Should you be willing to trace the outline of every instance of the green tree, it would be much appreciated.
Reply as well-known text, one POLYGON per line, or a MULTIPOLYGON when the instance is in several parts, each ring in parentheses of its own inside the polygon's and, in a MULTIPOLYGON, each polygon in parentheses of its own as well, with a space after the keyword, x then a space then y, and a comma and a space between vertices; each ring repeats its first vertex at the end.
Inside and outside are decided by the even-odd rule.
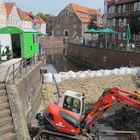
POLYGON ((140 21, 137 14, 130 14, 130 16, 128 18, 128 22, 130 26, 131 32, 131 34, 138 34, 140 31, 140 21))
POLYGON ((93 29, 91 28, 97 29, 97 24, 95 22, 94 18, 91 18, 90 22, 88 24, 88 29, 93 29))
POLYGON ((39 12, 38 14, 37 12, 37 16, 41 17, 42 19, 46 21, 48 18, 48 16, 44 14, 39 12))

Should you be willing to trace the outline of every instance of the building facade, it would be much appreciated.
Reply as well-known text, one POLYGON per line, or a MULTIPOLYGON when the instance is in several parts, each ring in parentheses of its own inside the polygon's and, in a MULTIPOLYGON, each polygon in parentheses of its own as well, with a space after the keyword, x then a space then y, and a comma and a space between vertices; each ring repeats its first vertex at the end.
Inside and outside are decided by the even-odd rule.
POLYGON ((17 8, 20 19, 21 24, 20 22, 20 24, 22 28, 29 29, 33 29, 33 20, 31 16, 30 17, 29 13, 22 10, 18 8, 17 8))
POLYGON ((47 14, 46 16, 48 16, 48 19, 46 21, 46 34, 49 36, 54 36, 54 29, 56 18, 56 16, 47 14))
POLYGON ((7 20, 7 18, 5 6, 3 2, 1 1, 3 0, 0 0, 0 27, 2 27, 6 26, 7 20))
POLYGON ((31 13, 26 12, 22 10, 16 6, 16 3, 9 2, 4 3, 2 2, 4 1, 0 0, 0 27, 9 26, 14 26, 27 29, 35 30, 44 34, 46 34, 46 24, 44 20, 42 18, 38 17, 37 17, 31 13))
POLYGON ((39 32, 43 34, 46 34, 46 23, 41 17, 37 16, 35 17, 34 18, 34 31, 35 29, 38 33, 39 32))
POLYGON ((21 25, 20 18, 18 13, 17 8, 15 3, 4 3, 5 5, 7 16, 7 25, 9 26, 14 25, 20 27, 21 25))
POLYGON ((59 14, 56 19, 54 31, 54 36, 60 37, 77 38, 81 38, 85 37, 84 30, 85 32, 88 28, 88 24, 92 18, 94 18, 96 23, 98 27, 102 27, 102 17, 98 10, 96 10, 85 7, 75 4, 70 3, 70 4, 65 7, 59 14))
MULTIPOLYGON (((129 21, 130 15, 135 15, 139 18, 138 19, 140 23, 140 1, 138 0, 112 0, 107 3, 107 25, 109 28, 113 28, 114 30, 118 31, 118 35, 113 35, 113 39, 120 43, 126 43, 125 36, 126 25, 130 22, 129 21)), ((140 42, 140 32, 136 34, 132 33, 131 43, 133 43, 138 46, 139 46, 140 42)))
POLYGON ((107 15, 108 17, 107 6, 108 2, 112 1, 110 0, 104 0, 104 11, 103 24, 104 28, 108 27, 107 26, 107 15))

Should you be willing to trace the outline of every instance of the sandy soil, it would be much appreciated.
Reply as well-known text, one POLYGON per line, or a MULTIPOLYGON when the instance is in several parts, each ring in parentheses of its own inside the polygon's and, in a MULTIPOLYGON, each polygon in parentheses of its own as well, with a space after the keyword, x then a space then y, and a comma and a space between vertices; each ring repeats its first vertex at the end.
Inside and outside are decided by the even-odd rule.
MULTIPOLYGON (((134 80, 132 79, 134 79, 132 75, 125 75, 121 76, 110 76, 98 77, 90 78, 92 77, 86 78, 82 78, 76 79, 72 78, 61 82, 59 85, 60 93, 63 94, 66 90, 70 90, 77 91, 83 93, 85 93, 86 97, 85 102, 88 103, 92 103, 96 102, 101 94, 103 93, 104 89, 109 88, 117 87, 119 88, 128 90, 133 91, 137 88, 134 80)), ((41 110, 46 107, 51 103, 55 101, 56 101, 57 95, 54 95, 55 91, 56 93, 56 88, 54 84, 44 84, 42 87, 42 102, 41 106, 39 110, 41 110)))

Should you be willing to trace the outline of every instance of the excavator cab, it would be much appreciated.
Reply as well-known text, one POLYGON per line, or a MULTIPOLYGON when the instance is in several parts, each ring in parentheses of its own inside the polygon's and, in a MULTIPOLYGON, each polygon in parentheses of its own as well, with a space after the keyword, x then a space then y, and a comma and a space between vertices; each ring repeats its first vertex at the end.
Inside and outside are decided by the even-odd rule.
POLYGON ((64 110, 69 111, 80 117, 81 117, 84 107, 84 103, 85 95, 81 93, 73 91, 67 90, 59 100, 58 102, 58 106, 59 106, 64 110))

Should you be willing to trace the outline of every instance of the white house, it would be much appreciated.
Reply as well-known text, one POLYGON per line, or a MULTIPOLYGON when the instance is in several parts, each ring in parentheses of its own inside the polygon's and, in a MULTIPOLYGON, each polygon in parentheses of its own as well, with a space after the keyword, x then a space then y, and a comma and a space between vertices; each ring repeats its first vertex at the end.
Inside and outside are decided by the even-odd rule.
POLYGON ((20 27, 21 25, 20 18, 18 13, 17 8, 15 3, 4 3, 5 5, 7 16, 7 25, 10 25, 8 26, 12 25, 20 27))
POLYGON ((33 29, 33 21, 34 23, 32 16, 28 13, 24 11, 20 10, 22 9, 17 8, 18 13, 20 18, 20 22, 22 23, 20 23, 22 28, 31 29, 33 29))
POLYGON ((46 34, 46 23, 41 17, 37 16, 34 18, 34 29, 39 32, 45 34, 46 34))

